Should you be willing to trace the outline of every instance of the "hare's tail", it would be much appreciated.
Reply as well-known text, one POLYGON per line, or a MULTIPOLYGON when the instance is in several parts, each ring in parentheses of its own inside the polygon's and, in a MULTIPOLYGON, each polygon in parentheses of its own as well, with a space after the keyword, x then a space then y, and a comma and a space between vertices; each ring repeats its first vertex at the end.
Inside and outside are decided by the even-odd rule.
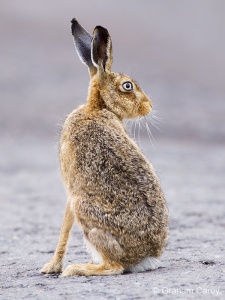
POLYGON ((148 257, 144 259, 141 262, 136 265, 133 266, 126 270, 128 272, 136 273, 140 272, 151 271, 149 270, 154 270, 160 267, 161 265, 160 261, 154 257, 148 257))

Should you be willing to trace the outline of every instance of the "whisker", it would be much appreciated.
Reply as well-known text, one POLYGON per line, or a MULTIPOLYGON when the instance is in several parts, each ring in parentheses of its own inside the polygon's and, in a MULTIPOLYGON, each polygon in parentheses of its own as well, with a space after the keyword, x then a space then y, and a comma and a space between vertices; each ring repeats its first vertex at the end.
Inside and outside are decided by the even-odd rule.
POLYGON ((136 139, 136 120, 134 120, 134 132, 133 135, 135 141, 136 139))
POLYGON ((156 124, 160 124, 164 122, 161 120, 156 119, 152 116, 150 116, 150 120, 151 118, 156 124))
POLYGON ((160 123, 156 121, 152 118, 150 116, 149 120, 150 122, 155 124, 157 125, 161 124, 160 123))
POLYGON ((154 149, 155 149, 155 145, 154 144, 155 140, 153 135, 148 125, 148 121, 147 117, 144 117, 145 122, 145 126, 149 137, 151 143, 154 149))
POLYGON ((144 119, 143 118, 138 119, 140 120, 140 124, 141 130, 143 125, 144 119))
POLYGON ((164 119, 160 117, 156 114, 158 114, 158 111, 154 110, 152 111, 150 116, 156 120, 160 122, 164 121, 162 120, 164 119))
POLYGON ((146 128, 148 135, 150 141, 154 149, 154 144, 152 139, 152 135, 148 127, 146 125, 146 128))
POLYGON ((147 130, 149 131, 151 138, 150 140, 153 148, 155 149, 155 143, 154 145, 155 141, 154 136, 153 136, 151 131, 149 127, 148 126, 147 124, 147 130))
POLYGON ((138 141, 139 147, 141 143, 140 138, 141 127, 140 124, 140 118, 138 118, 138 141))
POLYGON ((151 120, 156 124, 160 124, 163 122, 156 119, 152 116, 148 116, 149 119, 151 120))
POLYGON ((156 126, 160 124, 156 122, 150 117, 148 119, 151 124, 158 130, 162 133, 163 132, 161 128, 158 126, 156 126))
POLYGON ((150 123, 158 130, 162 133, 164 132, 157 126, 157 125, 152 122, 150 123))
POLYGON ((124 122, 124 123, 126 127, 129 121, 127 118, 124 122))

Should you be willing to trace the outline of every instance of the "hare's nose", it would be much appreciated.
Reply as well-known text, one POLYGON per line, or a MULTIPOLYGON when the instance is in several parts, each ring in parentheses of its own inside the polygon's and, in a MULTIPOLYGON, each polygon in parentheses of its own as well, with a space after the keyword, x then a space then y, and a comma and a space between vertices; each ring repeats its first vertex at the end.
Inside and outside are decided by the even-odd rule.
POLYGON ((150 107, 152 110, 153 105, 151 99, 150 98, 146 96, 144 101, 147 105, 147 102, 150 107))
POLYGON ((150 98, 144 93, 144 97, 143 102, 147 104, 148 102, 148 104, 152 109, 153 104, 152 106, 152 102, 150 98))

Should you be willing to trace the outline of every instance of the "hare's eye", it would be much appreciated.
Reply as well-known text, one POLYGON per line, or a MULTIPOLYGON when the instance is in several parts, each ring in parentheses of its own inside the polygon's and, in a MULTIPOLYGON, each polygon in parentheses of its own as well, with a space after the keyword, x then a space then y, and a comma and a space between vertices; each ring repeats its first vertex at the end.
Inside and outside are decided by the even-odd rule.
POLYGON ((128 82, 124 82, 122 85, 124 89, 124 90, 129 91, 133 90, 133 84, 131 82, 127 81, 128 82))

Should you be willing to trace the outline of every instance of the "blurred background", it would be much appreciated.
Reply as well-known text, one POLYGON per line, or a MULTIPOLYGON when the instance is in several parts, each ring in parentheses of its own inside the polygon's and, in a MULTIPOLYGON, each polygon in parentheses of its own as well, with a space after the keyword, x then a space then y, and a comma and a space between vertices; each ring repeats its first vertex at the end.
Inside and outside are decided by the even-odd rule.
POLYGON ((28 136, 52 139, 59 130, 56 124, 61 123, 72 109, 85 102, 89 78, 86 67, 81 64, 74 48, 70 28, 70 21, 74 16, 91 34, 94 27, 99 24, 107 28, 111 34, 113 42, 114 58, 113 70, 125 72, 135 78, 152 99, 154 107, 163 119, 163 135, 153 128, 153 134, 157 139, 182 140, 195 142, 216 143, 225 142, 225 98, 225 2, 221 0, 199 0, 195 1, 185 0, 168 0, 120 1, 105 1, 101 0, 89 1, 68 0, 64 3, 57 0, 48 0, 40 2, 32 0, 10 1, 2 0, 0 6, 0 34, 1 38, 0 55, 0 134, 14 136, 23 139, 28 136))
MULTIPOLYGON (((27 281, 35 289, 35 281, 40 277, 32 277, 32 270, 38 270, 51 256, 57 241, 65 203, 65 196, 59 174, 58 143, 61 127, 67 115, 80 104, 85 103, 89 79, 87 68, 79 60, 74 48, 69 22, 74 16, 91 33, 97 24, 108 28, 113 41, 114 71, 121 71, 132 76, 152 99, 154 109, 162 120, 159 125, 162 132, 150 125, 155 140, 153 148, 146 129, 142 128, 139 144, 156 169, 164 189, 170 213, 170 240, 162 263, 168 267, 154 279, 154 273, 151 282, 168 286, 184 281, 183 286, 189 282, 210 282, 211 274, 206 275, 202 262, 209 261, 216 265, 212 283, 221 282, 219 267, 224 265, 224 247, 221 243, 225 225, 225 211, 224 207, 225 187, 225 0, 122 0, 107 1, 103 0, 86 1, 70 0, 65 1, 53 0, 38 1, 30 0, 0 0, 0 211, 1 215, 0 252, 4 265, 0 268, 6 288, 11 280, 14 286, 18 286, 17 296, 22 299, 20 292, 26 293, 26 289, 19 288, 27 281), (179 275, 186 269, 184 277, 179 275), (30 272, 27 277, 27 268, 30 272)), ((83 262, 89 260, 82 248, 82 239, 76 228, 76 238, 70 240, 69 257, 75 253, 77 261, 83 262)), ((149 279, 138 290, 144 293, 148 290, 149 279)), ((129 280, 123 286, 129 294, 131 285, 129 280)), ((66 286, 71 291, 70 280, 66 286)), ((79 285, 75 290, 79 294, 79 285)))

